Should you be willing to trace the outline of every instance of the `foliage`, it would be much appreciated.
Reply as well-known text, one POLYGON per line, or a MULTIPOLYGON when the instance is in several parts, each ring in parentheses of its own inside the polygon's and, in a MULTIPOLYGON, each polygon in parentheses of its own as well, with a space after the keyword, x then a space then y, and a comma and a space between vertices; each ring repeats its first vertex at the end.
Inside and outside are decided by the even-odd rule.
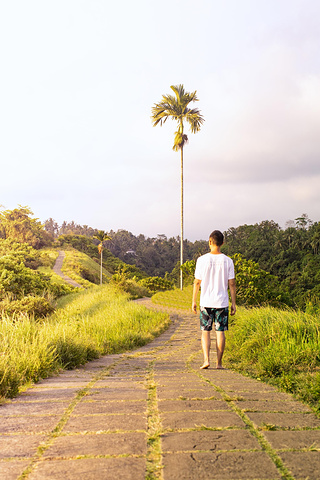
POLYGON ((102 355, 122 352, 145 344, 161 333, 170 323, 168 315, 163 313, 149 311, 142 306, 128 301, 128 296, 122 293, 115 287, 111 285, 106 285, 59 298, 58 309, 55 314, 41 322, 37 322, 26 316, 21 317, 18 322, 3 315, 0 324, 0 397, 13 397, 19 392, 19 388, 30 381, 36 381, 62 368, 73 368, 102 355))
MULTIPOLYGON (((175 237, 168 238, 162 234, 154 238, 149 238, 142 235, 134 236, 132 233, 125 230, 119 230, 116 232, 112 231, 108 233, 112 236, 112 241, 109 246, 111 252, 117 257, 127 264, 134 265, 150 276, 158 276, 163 277, 170 271, 170 279, 176 281, 177 286, 179 281, 180 267, 179 263, 176 271, 175 268, 179 259, 180 237, 175 237)), ((184 239, 184 256, 186 260, 196 259, 200 255, 208 252, 208 241, 201 241, 191 242, 184 239)))
POLYGON ((278 278, 261 269, 257 263, 251 260, 247 260, 238 253, 232 257, 234 262, 236 279, 237 298, 237 302, 239 305, 256 306, 264 304, 279 305, 285 302, 286 298, 285 293, 281 293, 278 278))
POLYGON ((26 296, 19 300, 9 301, 9 299, 6 299, 0 302, 0 311, 4 316, 4 314, 16 318, 22 314, 25 314, 36 319, 45 317, 54 311, 53 307, 48 300, 43 297, 35 296, 26 296))
POLYGON ((99 240, 98 251, 100 255, 103 248, 103 243, 106 241, 111 240, 111 237, 103 230, 99 230, 96 235, 93 236, 93 238, 99 240))
POLYGON ((16 299, 20 299, 24 296, 29 294, 36 295, 41 295, 46 291, 50 291, 50 278, 42 273, 32 270, 26 266, 12 255, 5 255, 0 258, 0 299, 4 297, 7 293, 11 293, 16 299))
POLYGON ((23 262, 25 266, 33 269, 37 269, 41 265, 43 264, 39 251, 35 249, 27 243, 21 242, 16 241, 11 238, 3 239, 0 238, 0 257, 10 254, 10 255, 14 256, 15 260, 19 261, 20 263, 23 262))
POLYGON ((182 264, 180 268, 181 268, 183 275, 184 285, 188 285, 193 284, 194 278, 195 269, 196 265, 196 261, 194 260, 189 260, 182 264))
POLYGON ((170 87, 173 91, 175 95, 163 95, 162 101, 156 104, 152 108, 152 120, 153 126, 162 125, 170 118, 178 122, 178 127, 177 132, 175 132, 175 136, 173 150, 177 151, 182 148, 188 140, 188 136, 184 134, 184 122, 188 123, 193 134, 199 131, 204 121, 203 117, 198 109, 191 109, 187 106, 192 102, 196 102, 198 99, 195 91, 191 93, 185 91, 184 87, 181 83, 180 85, 170 87))
POLYGON ((52 243, 52 236, 45 231, 43 226, 39 220, 31 217, 33 213, 28 207, 18 206, 20 207, 13 210, 5 210, 0 213, 0 238, 13 240, 17 242, 26 243, 37 249, 52 243))
POLYGON ((112 277, 112 283, 116 285, 119 290, 129 294, 131 300, 135 299, 152 296, 150 290, 133 279, 129 279, 123 278, 120 279, 115 276, 112 277))
POLYGON ((156 276, 154 277, 149 277, 141 279, 139 283, 143 286, 145 287, 153 293, 157 291, 162 291, 169 290, 173 288, 173 282, 167 279, 156 276))
POLYGON ((299 311, 287 310, 280 310, 270 307, 249 309, 239 308, 228 333, 228 345, 224 357, 227 365, 232 368, 277 385, 289 392, 297 395, 304 400, 307 400, 320 410, 319 395, 319 375, 318 371, 320 364, 320 315, 312 316, 299 311))
POLYGON ((253 225, 243 225, 236 228, 232 228, 225 232, 225 244, 222 251, 230 256, 239 253, 246 259, 259 263, 259 267, 277 277, 279 282, 281 294, 285 296, 282 300, 290 306, 298 307, 304 309, 310 296, 320 298, 320 257, 319 253, 320 237, 320 222, 313 223, 305 213, 293 221, 287 222, 287 228, 282 230, 279 225, 272 221, 266 221, 253 225))
POLYGON ((121 290, 129 294, 131 299, 135 299, 140 298, 151 295, 150 291, 147 287, 140 283, 138 278, 134 274, 136 268, 129 265, 124 265, 119 267, 116 273, 112 277, 112 282, 121 290))

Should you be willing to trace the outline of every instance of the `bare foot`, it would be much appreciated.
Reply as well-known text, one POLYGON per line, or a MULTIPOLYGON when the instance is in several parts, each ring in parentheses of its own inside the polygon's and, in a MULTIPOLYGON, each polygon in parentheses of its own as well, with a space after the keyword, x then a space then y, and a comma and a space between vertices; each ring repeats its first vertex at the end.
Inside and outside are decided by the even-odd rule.
POLYGON ((217 366, 216 369, 224 370, 226 369, 222 366, 217 366))
POLYGON ((205 363, 199 368, 202 369, 206 369, 211 365, 209 363, 205 363))

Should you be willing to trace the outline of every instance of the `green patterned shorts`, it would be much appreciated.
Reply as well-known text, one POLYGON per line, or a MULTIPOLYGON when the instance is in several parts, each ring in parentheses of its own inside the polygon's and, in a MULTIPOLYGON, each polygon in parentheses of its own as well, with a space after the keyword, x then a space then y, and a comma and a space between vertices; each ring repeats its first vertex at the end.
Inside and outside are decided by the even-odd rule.
POLYGON ((200 329, 206 331, 211 331, 213 326, 213 321, 215 325, 215 331, 228 331, 228 307, 220 308, 200 307, 200 329))

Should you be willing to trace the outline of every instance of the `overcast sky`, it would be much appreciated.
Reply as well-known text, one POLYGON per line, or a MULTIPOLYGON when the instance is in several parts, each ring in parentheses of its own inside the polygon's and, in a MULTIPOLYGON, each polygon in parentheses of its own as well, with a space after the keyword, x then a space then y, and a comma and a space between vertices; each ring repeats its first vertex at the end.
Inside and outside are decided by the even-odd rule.
POLYGON ((200 109, 205 121, 200 132, 191 135, 184 152, 185 182, 185 237, 191 240, 206 239, 211 231, 273 219, 283 227, 286 221, 307 213, 313 221, 320 221, 320 0, 107 0, 10 0, 0 5, 0 162, 0 204, 9 210, 27 204, 41 221, 51 217, 61 224, 63 219, 105 230, 125 229, 135 234, 177 236, 180 232, 180 154, 172 151, 175 123, 170 121, 161 127, 153 127, 150 119, 152 104, 161 101, 162 94, 170 93, 170 85, 184 84, 186 91, 197 91, 199 102, 193 105, 200 109))

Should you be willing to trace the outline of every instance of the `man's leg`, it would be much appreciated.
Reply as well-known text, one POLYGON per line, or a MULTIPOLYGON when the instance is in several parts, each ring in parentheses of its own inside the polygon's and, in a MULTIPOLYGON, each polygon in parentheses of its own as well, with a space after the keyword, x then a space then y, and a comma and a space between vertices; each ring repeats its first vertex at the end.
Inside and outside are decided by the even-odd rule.
POLYGON ((216 340, 217 360, 217 369, 222 369, 222 359, 225 347, 225 332, 223 331, 216 331, 216 340))
POLYGON ((204 358, 204 362, 202 366, 199 368, 203 369, 208 368, 210 364, 209 357, 211 342, 211 340, 210 331, 206 331, 202 330, 201 342, 202 346, 203 354, 204 358))

